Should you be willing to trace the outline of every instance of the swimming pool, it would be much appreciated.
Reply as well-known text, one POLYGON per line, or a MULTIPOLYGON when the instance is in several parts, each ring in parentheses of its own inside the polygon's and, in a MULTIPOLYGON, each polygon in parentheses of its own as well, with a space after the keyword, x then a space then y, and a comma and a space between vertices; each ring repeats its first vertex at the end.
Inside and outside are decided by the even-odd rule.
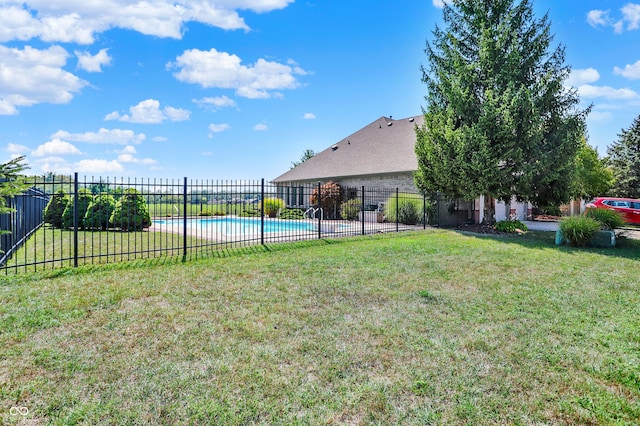
MULTIPOLYGON (((243 234, 252 235, 259 234, 262 226, 260 218, 250 217, 234 217, 222 216, 224 217, 202 218, 191 218, 187 219, 186 223, 189 230, 201 231, 203 233, 209 233, 229 235, 239 235, 243 234)), ((287 232, 312 232, 317 231, 318 227, 317 221, 305 220, 292 220, 270 219, 264 218, 264 233, 287 232)), ((153 220, 153 224, 168 229, 181 230, 184 225, 184 219, 164 219, 162 220, 153 220)), ((332 232, 325 227, 323 223, 323 232, 332 232)))

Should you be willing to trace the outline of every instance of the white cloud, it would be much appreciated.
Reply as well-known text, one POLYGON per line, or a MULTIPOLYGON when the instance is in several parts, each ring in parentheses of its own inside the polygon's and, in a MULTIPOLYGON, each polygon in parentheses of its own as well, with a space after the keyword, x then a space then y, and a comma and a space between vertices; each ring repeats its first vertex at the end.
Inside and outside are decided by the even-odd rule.
POLYGON ((17 144, 9 143, 6 149, 4 150, 13 154, 21 154, 25 153, 29 151, 29 148, 25 146, 17 144))
POLYGON ((611 25, 611 20, 609 16, 610 10, 603 11, 605 10, 592 10, 587 13, 587 21, 592 27, 611 25))
POLYGON ((275 95, 269 91, 285 89, 295 89, 301 85, 295 76, 307 74, 304 70, 297 66, 286 65, 275 62, 267 61, 261 58, 253 65, 247 66, 241 64, 241 59, 236 55, 218 51, 214 49, 203 51, 196 49, 191 49, 176 58, 176 62, 166 64, 167 68, 177 70, 173 75, 180 81, 188 83, 198 84, 204 88, 235 89, 238 96, 250 98, 268 98, 275 95))
POLYGON ((84 142, 94 144, 117 144, 121 145, 136 144, 142 143, 147 138, 143 133, 137 134, 131 130, 112 129, 112 130, 101 128, 98 132, 72 133, 61 130, 55 133, 50 137, 53 139, 63 139, 75 142, 84 142))
POLYGON ((75 51, 74 53, 78 59, 78 68, 79 68, 88 72, 102 72, 102 66, 110 65, 112 59, 107 52, 108 52, 108 49, 101 49, 96 55, 92 55, 88 52, 75 51))
POLYGON ((311 113, 305 113, 303 117, 303 118, 308 120, 311 119, 316 119, 316 118, 315 114, 311 113))
POLYGON ((42 157, 56 155, 80 155, 83 153, 69 142, 63 141, 59 139, 54 139, 37 147, 31 154, 32 155, 38 157, 42 157))
POLYGON ((97 174, 98 173, 121 173, 124 171, 124 167, 118 161, 112 160, 111 161, 102 159, 89 159, 85 160, 81 160, 80 162, 76 163, 74 169, 78 172, 89 172, 97 174))
POLYGON ((626 24, 626 30, 631 31, 640 29, 640 4, 628 3, 620 9, 622 16, 617 20, 611 17, 611 14, 610 10, 592 10, 587 13, 587 21, 592 27, 605 26, 611 26, 616 33, 623 33, 626 24))
POLYGON ((569 86, 574 87, 584 84, 592 83, 598 81, 600 78, 600 74, 596 69, 592 68, 585 69, 578 69, 572 70, 570 75, 566 82, 569 86))
POLYGON ((432 0, 433 5, 438 8, 443 8, 445 4, 448 1, 444 0, 432 0))
POLYGON ((640 79, 640 59, 635 64, 631 65, 627 64, 624 69, 618 67, 614 67, 614 74, 620 75, 629 79, 635 80, 636 79, 640 79))
POLYGON ((168 138, 160 136, 157 136, 152 138, 152 140, 155 142, 164 142, 168 141, 168 138))
POLYGON ((16 48, 10 48, 0 45, 0 115, 14 115, 18 113, 18 107, 30 106, 41 103, 65 104, 71 101, 75 93, 79 92, 87 83, 76 76, 62 69, 65 65, 68 55, 67 51, 59 46, 52 46, 45 50, 41 50, 26 46, 22 49, 16 48))
POLYGON ((602 98, 610 100, 616 100, 633 101, 640 100, 640 94, 629 88, 616 89, 609 86, 596 86, 585 84, 578 87, 578 91, 581 97, 588 98, 602 98))
POLYGON ((591 122, 605 123, 610 122, 613 117, 613 114, 609 111, 601 111, 595 110, 591 112, 587 118, 588 121, 591 122))
POLYGON ((129 145, 120 151, 117 151, 118 155, 118 161, 122 163, 131 163, 145 165, 150 165, 157 164, 157 161, 149 158, 144 159, 140 159, 136 157, 137 151, 135 147, 131 145, 129 145))
POLYGON ((230 125, 225 123, 223 124, 210 124, 208 128, 210 132, 208 136, 209 138, 213 138, 213 134, 223 132, 229 129, 230 129, 230 125))
POLYGON ((130 29, 148 35, 181 39, 187 22, 198 22, 227 30, 250 30, 243 19, 236 10, 249 10, 260 13, 287 7, 293 0, 222 0, 214 2, 210 0, 197 0, 177 2, 172 0, 113 0, 91 1, 67 0, 2 0, 0 7, 0 41, 39 39, 44 41, 89 44, 93 43, 97 34, 112 28, 130 29))
POLYGON ((258 123, 260 124, 256 124, 253 128, 254 131, 264 131, 268 130, 269 127, 266 124, 262 123, 258 123))
POLYGON ((177 121, 184 121, 190 119, 190 111, 171 107, 165 107, 162 111, 160 108, 160 101, 152 99, 148 99, 138 103, 138 104, 129 108, 129 114, 120 115, 120 113, 116 111, 110 113, 105 116, 105 120, 118 120, 124 122, 147 124, 159 124, 166 120, 177 121))
POLYGON ((200 99, 193 99, 192 101, 201 107, 216 111, 224 107, 236 107, 236 102, 230 98, 226 96, 221 96, 217 97, 207 97, 200 99))

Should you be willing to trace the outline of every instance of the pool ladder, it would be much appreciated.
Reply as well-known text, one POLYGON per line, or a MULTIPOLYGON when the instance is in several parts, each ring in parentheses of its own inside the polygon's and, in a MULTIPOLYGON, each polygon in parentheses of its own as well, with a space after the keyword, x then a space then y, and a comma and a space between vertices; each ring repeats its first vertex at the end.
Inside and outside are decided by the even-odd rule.
POLYGON ((318 212, 319 210, 320 214, 320 219, 324 221, 323 213, 323 209, 321 208, 317 208, 309 207, 304 213, 305 218, 307 216, 311 219, 315 219, 318 212))

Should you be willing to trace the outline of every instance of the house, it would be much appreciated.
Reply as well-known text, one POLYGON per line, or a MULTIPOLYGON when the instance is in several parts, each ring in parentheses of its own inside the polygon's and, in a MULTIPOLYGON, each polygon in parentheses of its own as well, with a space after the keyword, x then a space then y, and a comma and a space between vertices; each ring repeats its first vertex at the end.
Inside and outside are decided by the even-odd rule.
MULTIPOLYGON (((334 181, 344 188, 374 187, 382 190, 408 192, 417 192, 413 176, 418 167, 415 151, 416 136, 415 128, 425 123, 423 115, 399 119, 388 117, 381 117, 271 181, 278 187, 279 196, 285 200, 288 206, 299 207, 309 207, 309 187, 320 182, 334 181)), ((455 209, 469 215, 465 220, 483 221, 485 211, 495 212, 497 220, 517 213, 518 218, 525 218, 530 212, 530 206, 519 203, 503 204, 485 203, 484 196, 474 202, 456 202, 455 209)))

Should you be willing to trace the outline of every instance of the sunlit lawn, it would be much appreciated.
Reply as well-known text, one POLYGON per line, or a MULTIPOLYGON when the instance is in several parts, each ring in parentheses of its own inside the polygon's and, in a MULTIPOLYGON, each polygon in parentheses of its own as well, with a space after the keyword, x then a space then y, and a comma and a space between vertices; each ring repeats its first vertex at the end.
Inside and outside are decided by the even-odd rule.
POLYGON ((554 246, 553 233, 531 233, 525 236, 480 237, 447 230, 255 247, 216 258, 183 263, 173 260, 62 270, 0 278, 0 423, 17 424, 290 424, 637 424, 640 420, 640 243, 627 240, 618 249, 576 249, 554 246), (12 414, 11 407, 27 407, 28 415, 12 414))

